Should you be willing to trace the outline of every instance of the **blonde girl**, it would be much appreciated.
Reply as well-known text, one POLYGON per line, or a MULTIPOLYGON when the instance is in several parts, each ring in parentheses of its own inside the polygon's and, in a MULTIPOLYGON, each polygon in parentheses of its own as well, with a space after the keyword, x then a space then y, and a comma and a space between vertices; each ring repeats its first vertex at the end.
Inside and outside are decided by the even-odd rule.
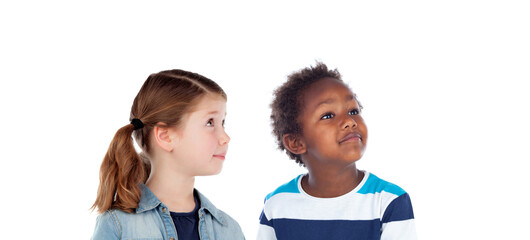
POLYGON ((169 70, 150 75, 145 82, 134 100, 131 110, 130 123, 119 129, 115 135, 103 160, 100 171, 100 182, 96 200, 93 206, 100 212, 92 239, 162 239, 166 240, 185 239, 245 239, 237 222, 228 215, 214 206, 207 198, 194 188, 195 176, 213 175, 220 172, 224 161, 230 139, 224 129, 227 96, 220 86, 213 81, 201 75, 181 70, 169 70), (135 150, 132 136, 143 150, 139 155, 135 150))

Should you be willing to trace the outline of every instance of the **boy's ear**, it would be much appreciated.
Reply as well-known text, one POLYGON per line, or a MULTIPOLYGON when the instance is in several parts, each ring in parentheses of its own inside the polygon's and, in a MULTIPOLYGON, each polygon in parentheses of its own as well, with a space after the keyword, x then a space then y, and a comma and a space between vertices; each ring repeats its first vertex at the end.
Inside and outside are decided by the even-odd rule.
MULTIPOLYGON (((159 147, 168 152, 172 152, 174 148, 174 139, 172 136, 172 132, 169 128, 157 126, 155 125, 153 129, 154 137, 156 143, 159 147)), ((164 124, 156 124, 159 125, 166 125, 164 124)))
POLYGON ((292 134, 284 134, 282 138, 284 147, 288 150, 294 154, 298 154, 298 155, 302 154, 306 152, 306 146, 304 142, 298 137, 292 134))

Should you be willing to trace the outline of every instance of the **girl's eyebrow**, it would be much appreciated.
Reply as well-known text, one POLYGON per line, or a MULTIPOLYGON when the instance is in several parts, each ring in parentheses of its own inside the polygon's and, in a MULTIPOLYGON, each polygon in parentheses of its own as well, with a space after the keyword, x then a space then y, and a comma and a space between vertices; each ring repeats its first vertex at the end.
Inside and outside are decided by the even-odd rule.
MULTIPOLYGON (((215 110, 213 111, 208 112, 204 115, 215 115, 219 114, 219 111, 215 110)), ((225 117, 227 114, 227 112, 225 112, 225 117)))

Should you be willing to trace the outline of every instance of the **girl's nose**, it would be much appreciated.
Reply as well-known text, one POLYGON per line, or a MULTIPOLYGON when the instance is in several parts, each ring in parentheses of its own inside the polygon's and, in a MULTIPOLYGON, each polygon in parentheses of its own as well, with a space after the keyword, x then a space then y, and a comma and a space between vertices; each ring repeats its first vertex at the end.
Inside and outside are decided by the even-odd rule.
POLYGON ((222 133, 219 139, 219 145, 224 145, 229 143, 230 139, 230 138, 226 132, 224 131, 222 131, 222 133))

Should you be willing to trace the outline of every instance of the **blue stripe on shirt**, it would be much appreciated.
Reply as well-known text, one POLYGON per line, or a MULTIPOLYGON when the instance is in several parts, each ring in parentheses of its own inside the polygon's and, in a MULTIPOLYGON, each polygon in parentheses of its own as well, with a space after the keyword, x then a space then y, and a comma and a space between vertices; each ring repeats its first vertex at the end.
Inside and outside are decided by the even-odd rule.
POLYGON ((370 174, 366 182, 358 192, 358 193, 363 194, 372 194, 379 193, 383 191, 391 193, 396 195, 399 196, 407 192, 405 192, 405 191, 398 186, 389 182, 383 180, 379 178, 373 174, 370 174))
POLYGON ((298 179, 304 175, 299 175, 299 176, 287 183, 279 187, 274 191, 266 196, 265 201, 269 199, 273 196, 280 193, 300 193, 300 192, 298 188, 298 179))

